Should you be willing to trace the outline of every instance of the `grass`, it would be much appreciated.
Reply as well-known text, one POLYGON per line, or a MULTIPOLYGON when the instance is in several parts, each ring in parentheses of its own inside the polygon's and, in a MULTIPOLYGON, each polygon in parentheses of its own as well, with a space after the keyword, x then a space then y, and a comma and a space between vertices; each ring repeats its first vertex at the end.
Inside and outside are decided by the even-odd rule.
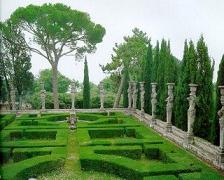
POLYGON ((60 114, 44 114, 40 117, 28 114, 18 117, 3 127, 0 138, 1 142, 0 153, 6 158, 2 161, 1 174, 4 179, 26 179, 30 177, 38 177, 38 179, 81 179, 97 179, 107 180, 122 179, 181 179, 207 179, 218 180, 223 178, 219 173, 207 165, 200 161, 191 154, 165 139, 151 129, 147 127, 141 122, 132 117, 124 115, 123 113, 113 113, 108 118, 107 113, 78 113, 78 129, 75 131, 70 131, 65 120, 68 114, 62 113, 60 114))

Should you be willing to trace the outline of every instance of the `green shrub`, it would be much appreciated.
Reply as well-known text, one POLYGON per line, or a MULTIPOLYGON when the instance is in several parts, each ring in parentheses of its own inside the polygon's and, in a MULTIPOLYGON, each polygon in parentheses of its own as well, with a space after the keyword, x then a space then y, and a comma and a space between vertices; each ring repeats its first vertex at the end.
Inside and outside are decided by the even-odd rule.
POLYGON ((38 121, 36 120, 22 120, 20 124, 22 126, 33 126, 33 125, 37 126, 38 125, 38 121))
POLYGON ((56 139, 56 137, 57 131, 13 131, 15 132, 10 132, 10 138, 11 140, 28 139, 56 139))
POLYGON ((35 151, 37 150, 28 151, 14 150, 13 153, 13 161, 16 162, 30 158, 37 156, 46 155, 52 154, 51 153, 51 151, 35 151))
POLYGON ((0 164, 6 163, 10 158, 11 150, 10 148, 0 148, 0 164))
POLYGON ((6 115, 3 115, 0 120, 0 130, 4 129, 4 127, 5 127, 15 120, 16 116, 15 114, 10 114, 6 115))
POLYGON ((96 138, 108 138, 119 137, 123 137, 125 133, 124 129, 122 128, 107 128, 109 129, 103 128, 105 129, 94 129, 88 130, 89 135, 91 139, 96 138))

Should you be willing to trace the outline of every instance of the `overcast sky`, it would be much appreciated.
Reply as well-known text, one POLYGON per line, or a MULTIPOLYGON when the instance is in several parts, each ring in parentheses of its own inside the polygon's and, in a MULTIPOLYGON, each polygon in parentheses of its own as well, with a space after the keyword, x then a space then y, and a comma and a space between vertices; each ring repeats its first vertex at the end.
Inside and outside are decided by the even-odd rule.
MULTIPOLYGON (((209 54, 215 61, 215 70, 214 74, 216 79, 217 69, 224 50, 224 0, 137 0, 63 0, 59 1, 53 0, 49 1, 45 0, 0 0, 0 10, 1 20, 6 20, 15 9, 22 6, 26 6, 30 4, 40 5, 49 2, 54 3, 58 2, 63 3, 75 9, 89 13, 92 20, 96 23, 98 23, 105 27, 106 33, 102 43, 97 46, 97 51, 93 54, 87 56, 89 67, 89 71, 90 81, 97 83, 105 77, 105 75, 100 68, 98 64, 105 64, 111 61, 110 56, 115 43, 119 43, 123 41, 123 36, 131 34, 131 31, 135 26, 146 32, 151 38, 154 45, 156 40, 160 40, 163 38, 170 39, 172 52, 177 58, 181 59, 183 54, 184 39, 191 39, 195 42, 197 41, 201 34, 203 34, 209 50, 209 54)), ((74 57, 68 56, 59 61, 59 71, 66 76, 72 79, 83 81, 83 62, 75 62, 74 57)), ((36 76, 41 69, 50 68, 49 62, 42 57, 32 53, 32 71, 36 76)))

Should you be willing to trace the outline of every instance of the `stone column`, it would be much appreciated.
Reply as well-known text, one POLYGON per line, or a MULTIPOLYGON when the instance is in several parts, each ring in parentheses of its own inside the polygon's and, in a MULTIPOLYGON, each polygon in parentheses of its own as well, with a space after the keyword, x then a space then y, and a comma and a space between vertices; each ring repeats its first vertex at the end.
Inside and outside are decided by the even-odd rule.
POLYGON ((102 81, 101 81, 99 85, 100 93, 100 102, 101 106, 100 104, 100 110, 104 110, 104 97, 105 99, 104 85, 102 81))
POLYGON ((71 109, 74 110, 75 110, 75 92, 76 94, 75 82, 71 82, 71 103, 72 101, 71 109))
POLYGON ((219 163, 221 166, 221 168, 224 168, 224 86, 219 86, 220 89, 221 99, 220 99, 222 107, 221 108, 218 112, 219 119, 220 129, 220 140, 219 155, 219 163))
POLYGON ((188 128, 187 132, 186 141, 185 143, 187 144, 191 144, 193 141, 193 126, 195 119, 196 111, 195 107, 196 105, 195 100, 196 102, 196 96, 197 84, 189 84, 190 89, 190 93, 188 98, 187 99, 189 102, 189 106, 187 120, 187 124, 188 128))
POLYGON ((132 102, 132 83, 133 82, 129 81, 128 95, 128 109, 131 110, 132 102))
POLYGON ((166 105, 166 121, 167 123, 166 128, 166 132, 172 132, 172 122, 171 124, 172 116, 173 100, 174 100, 173 93, 173 89, 175 84, 173 83, 167 83, 168 89, 168 96, 166 100, 167 104, 166 105))
POLYGON ((141 105, 141 115, 144 116, 144 107, 145 101, 144 94, 145 96, 144 82, 140 82, 140 91, 141 105))
POLYGON ((10 92, 11 100, 12 110, 15 111, 16 109, 16 94, 14 86, 12 82, 10 82, 10 92))
POLYGON ((132 106, 132 110, 136 111, 134 110, 136 110, 137 100, 137 82, 132 82, 133 89, 132 100, 132 104, 133 102, 132 106))
POLYGON ((40 84, 41 90, 40 91, 41 105, 41 110, 44 111, 46 110, 45 105, 46 91, 44 88, 44 82, 41 81, 40 84))
POLYGON ((152 112, 152 125, 155 125, 156 123, 156 112, 157 98, 157 94, 156 89, 157 83, 151 83, 152 88, 151 97, 152 112))

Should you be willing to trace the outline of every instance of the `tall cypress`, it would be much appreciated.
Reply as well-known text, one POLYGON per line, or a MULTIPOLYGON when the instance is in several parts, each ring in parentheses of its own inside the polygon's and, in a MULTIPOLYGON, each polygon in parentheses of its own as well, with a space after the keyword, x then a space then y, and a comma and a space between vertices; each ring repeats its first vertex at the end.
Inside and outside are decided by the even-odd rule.
POLYGON ((152 51, 152 46, 150 42, 149 41, 148 47, 147 54, 145 62, 145 65, 143 75, 143 80, 145 83, 144 87, 145 89, 145 104, 144 109, 145 107, 145 112, 151 114, 151 89, 152 73, 153 58, 152 51))
POLYGON ((181 69, 178 82, 175 91, 175 101, 174 106, 175 108, 174 113, 175 125, 183 130, 187 131, 187 112, 189 105, 187 98, 189 95, 189 88, 188 84, 193 83, 195 83, 196 71, 197 66, 196 61, 196 54, 193 42, 191 40, 188 48, 188 44, 187 41, 185 41, 183 58, 181 64, 181 69))
POLYGON ((124 67, 123 71, 124 75, 124 79, 123 90, 123 107, 126 108, 128 107, 128 95, 129 81, 129 75, 128 68, 126 67, 124 67))
POLYGON ((90 86, 89 79, 88 68, 87 59, 85 56, 84 67, 84 73, 83 88, 83 108, 90 108, 90 86))
MULTIPOLYGON (((221 108, 220 95, 221 97, 220 92, 220 91, 218 87, 219 86, 224 85, 224 55, 223 55, 219 66, 218 75, 216 85, 216 111, 214 112, 218 112, 221 108)), ((212 123, 211 136, 212 143, 216 145, 219 145, 220 131, 219 122, 219 118, 217 114, 216 115, 212 123)))
POLYGON ((212 93, 213 89, 212 78, 213 71, 212 73, 211 61, 208 54, 208 49, 204 41, 204 39, 202 35, 197 44, 197 53, 198 69, 197 73, 196 82, 198 84, 197 97, 197 102, 196 119, 194 123, 194 129, 193 127, 194 133, 195 135, 205 139, 209 139, 210 125, 210 121, 212 105, 212 93))

